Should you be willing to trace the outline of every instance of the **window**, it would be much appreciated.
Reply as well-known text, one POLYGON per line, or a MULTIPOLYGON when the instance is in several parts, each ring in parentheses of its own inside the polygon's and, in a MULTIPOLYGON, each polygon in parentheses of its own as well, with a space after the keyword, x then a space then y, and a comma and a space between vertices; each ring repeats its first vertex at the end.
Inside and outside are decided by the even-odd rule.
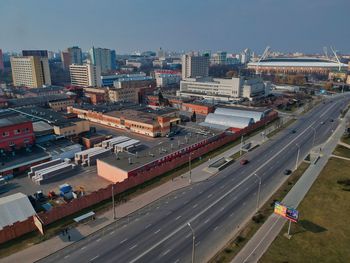
POLYGON ((14 134, 16 134, 16 135, 21 133, 21 130, 19 129, 15 130, 14 129, 14 134))
POLYGON ((8 137, 9 136, 9 132, 3 132, 2 135, 2 137, 8 137))

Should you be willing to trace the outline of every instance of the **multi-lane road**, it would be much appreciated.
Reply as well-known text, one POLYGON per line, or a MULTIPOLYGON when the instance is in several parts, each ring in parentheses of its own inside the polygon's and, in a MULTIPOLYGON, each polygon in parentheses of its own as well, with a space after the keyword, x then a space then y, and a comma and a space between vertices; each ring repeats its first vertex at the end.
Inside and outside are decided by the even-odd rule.
POLYGON ((147 206, 130 216, 120 220, 115 224, 40 261, 43 262, 191 262, 192 248, 192 237, 191 230, 187 224, 190 222, 195 232, 195 262, 204 262, 214 255, 232 236, 239 229, 241 224, 251 217, 256 209, 259 177, 262 181, 260 199, 260 204, 270 196, 287 177, 283 172, 286 169, 294 170, 297 159, 299 149, 299 163, 304 158, 313 146, 320 144, 329 138, 338 124, 338 118, 341 111, 349 101, 344 96, 331 99, 328 99, 300 118, 291 126, 260 147, 244 156, 251 162, 243 166, 236 162, 210 179, 179 190, 147 206))

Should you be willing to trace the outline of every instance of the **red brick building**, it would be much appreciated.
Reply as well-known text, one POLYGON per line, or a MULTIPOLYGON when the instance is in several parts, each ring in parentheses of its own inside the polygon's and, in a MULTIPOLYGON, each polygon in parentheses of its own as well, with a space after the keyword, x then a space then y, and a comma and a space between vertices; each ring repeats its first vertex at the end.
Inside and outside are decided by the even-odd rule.
POLYGON ((32 121, 16 113, 5 111, 3 112, 0 112, 0 149, 4 151, 11 151, 23 148, 24 147, 33 145, 35 141, 35 137, 33 129, 32 121))

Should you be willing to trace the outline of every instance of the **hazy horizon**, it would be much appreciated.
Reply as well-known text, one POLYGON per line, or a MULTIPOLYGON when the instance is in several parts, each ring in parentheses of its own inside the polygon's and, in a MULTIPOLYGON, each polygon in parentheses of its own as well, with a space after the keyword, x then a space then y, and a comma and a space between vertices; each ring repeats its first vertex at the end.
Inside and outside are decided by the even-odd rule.
POLYGON ((350 34, 345 25, 350 7, 350 0, 310 0, 306 2, 302 0, 296 0, 287 2, 278 0, 247 0, 243 1, 221 0, 214 1, 206 0, 178 1, 154 0, 149 1, 135 0, 120 0, 116 1, 108 0, 82 0, 72 1, 64 0, 57 2, 38 0, 29 1, 21 0, 2 0, 0 12, 0 48, 4 51, 19 51, 23 49, 45 49, 54 51, 63 50, 68 47, 76 45, 86 51, 93 46, 115 49, 119 55, 136 51, 156 50, 161 46, 164 50, 175 51, 208 50, 214 52, 220 50, 231 52, 238 52, 247 47, 260 54, 268 44, 273 51, 313 53, 321 53, 324 46, 333 46, 342 53, 350 53, 350 34))

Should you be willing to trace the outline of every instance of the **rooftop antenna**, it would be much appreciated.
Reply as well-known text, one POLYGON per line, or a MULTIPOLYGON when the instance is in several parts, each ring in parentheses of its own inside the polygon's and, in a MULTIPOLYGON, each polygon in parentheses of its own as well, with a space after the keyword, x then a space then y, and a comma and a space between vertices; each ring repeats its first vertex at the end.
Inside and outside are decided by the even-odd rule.
POLYGON ((336 60, 337 60, 338 65, 339 69, 340 72, 341 70, 341 63, 338 57, 336 52, 333 47, 330 47, 330 48, 334 55, 336 60))

